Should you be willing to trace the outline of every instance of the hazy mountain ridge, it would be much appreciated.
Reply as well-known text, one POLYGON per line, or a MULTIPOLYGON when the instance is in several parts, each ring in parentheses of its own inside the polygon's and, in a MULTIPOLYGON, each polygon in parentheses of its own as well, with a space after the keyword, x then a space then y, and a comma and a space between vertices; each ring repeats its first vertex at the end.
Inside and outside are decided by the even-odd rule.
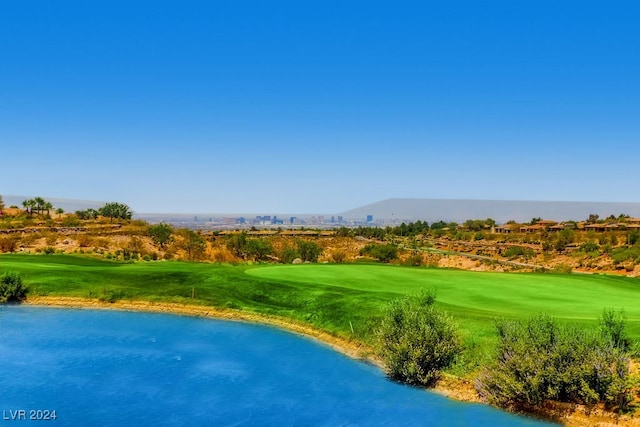
MULTIPOLYGON (((55 209, 61 208, 67 212, 73 212, 90 208, 97 209, 103 206, 106 202, 59 198, 43 197, 44 199, 52 203, 55 209)), ((34 196, 4 195, 2 195, 6 208, 14 205, 22 208, 22 201, 36 197, 34 196)))
POLYGON ((625 214, 636 217, 640 217, 640 203, 620 202, 574 202, 552 201, 492 200, 455 199, 420 199, 395 198, 384 200, 340 213, 344 218, 364 218, 368 215, 372 215, 374 220, 424 220, 431 222, 440 220, 462 222, 468 219, 477 219, 492 218, 500 224, 511 220, 518 222, 525 222, 537 217, 559 221, 574 220, 584 220, 591 214, 596 214, 603 218, 612 215, 625 214))
MULTIPOLYGON (((477 219, 492 218, 500 224, 508 221, 525 222, 537 217, 559 221, 574 220, 584 220, 591 214, 596 214, 603 218, 612 215, 626 214, 635 217, 640 217, 640 203, 624 202, 584 202, 506 200, 444 199, 391 198, 334 214, 329 213, 317 214, 327 219, 340 216, 347 220, 365 221, 368 215, 372 215, 374 222, 407 221, 424 220, 430 222, 441 221, 450 221, 463 222, 469 219, 477 219)), ((167 206, 167 212, 155 213, 136 213, 135 217, 153 221, 165 221, 169 218, 184 220, 193 219, 195 215, 202 220, 209 217, 251 217, 262 213, 260 212, 238 214, 220 213, 169 213, 175 206, 167 206)), ((61 208, 68 212, 90 208, 98 209, 106 202, 85 200, 43 197, 53 204, 55 208, 61 208)), ((21 207, 23 201, 35 196, 2 195, 6 207, 14 205, 21 207)), ((282 214, 275 214, 280 218, 298 217, 311 218, 312 214, 282 214)), ((268 211, 261 214, 273 214, 268 211)))

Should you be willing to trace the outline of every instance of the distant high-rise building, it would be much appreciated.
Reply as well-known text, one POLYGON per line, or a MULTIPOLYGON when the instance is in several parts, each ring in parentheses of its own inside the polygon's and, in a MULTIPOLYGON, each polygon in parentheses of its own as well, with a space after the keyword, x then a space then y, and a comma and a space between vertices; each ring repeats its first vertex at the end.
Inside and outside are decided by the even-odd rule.
POLYGON ((296 220, 296 217, 292 217, 294 216, 290 217, 290 224, 294 224, 296 220))
POLYGON ((367 215, 366 218, 366 222, 369 223, 373 222, 373 215, 367 215))
POLYGON ((338 222, 343 222, 343 217, 341 216, 336 217, 338 218, 338 222))

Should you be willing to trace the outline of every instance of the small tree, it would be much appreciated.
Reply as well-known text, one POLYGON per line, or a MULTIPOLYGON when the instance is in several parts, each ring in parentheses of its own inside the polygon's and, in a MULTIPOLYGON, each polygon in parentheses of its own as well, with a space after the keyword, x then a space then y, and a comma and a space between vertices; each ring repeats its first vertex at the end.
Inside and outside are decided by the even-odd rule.
POLYGON ((302 240, 297 240, 297 249, 301 259, 306 262, 317 262, 319 257, 322 252, 322 248, 314 242, 302 240))
POLYGON ((128 205, 121 203, 115 202, 111 202, 106 204, 98 210, 98 213, 103 216, 111 219, 112 222, 114 218, 115 219, 129 220, 132 218, 133 212, 128 205))
POLYGON ((2 213, 2 212, 5 207, 4 201, 2 195, 0 195, 0 213, 2 213))
POLYGON ((262 239, 256 238, 258 239, 248 239, 246 246, 246 256, 255 260, 266 260, 267 256, 273 254, 273 249, 270 243, 262 239))
POLYGON ((165 249, 166 245, 170 242, 172 238, 173 229, 170 225, 163 223, 155 225, 150 225, 147 230, 148 235, 149 235, 155 244, 160 246, 160 248, 165 249))
POLYGON ((368 244, 360 250, 360 255, 364 255, 373 257, 384 263, 387 263, 397 258, 398 256, 398 247, 393 244, 379 244, 371 243, 373 244, 368 244))
POLYGON ((280 251, 279 255, 280 261, 283 263, 288 264, 292 263, 295 259, 300 257, 298 250, 292 247, 285 247, 280 251))
POLYGON ((247 234, 244 230, 242 233, 236 234, 231 235, 228 240, 226 245, 228 249, 232 252, 238 257, 244 258, 246 252, 247 238, 247 234))
POLYGON ((191 230, 187 229, 181 229, 179 233, 182 238, 179 247, 185 251, 186 256, 188 260, 193 261, 199 260, 203 258, 206 252, 207 247, 207 243, 202 236, 195 232, 191 230))
POLYGON ((448 314, 435 308, 435 293, 431 291, 423 291, 416 296, 406 297, 391 302, 386 308, 378 331, 379 353, 384 360, 390 377, 411 384, 431 386, 439 378, 441 370, 451 365, 462 350, 461 344, 457 330, 457 326, 448 314))
POLYGON ((28 288, 25 286, 21 277, 18 273, 12 272, 4 273, 0 278, 0 303, 20 301, 24 300, 28 292, 28 288))

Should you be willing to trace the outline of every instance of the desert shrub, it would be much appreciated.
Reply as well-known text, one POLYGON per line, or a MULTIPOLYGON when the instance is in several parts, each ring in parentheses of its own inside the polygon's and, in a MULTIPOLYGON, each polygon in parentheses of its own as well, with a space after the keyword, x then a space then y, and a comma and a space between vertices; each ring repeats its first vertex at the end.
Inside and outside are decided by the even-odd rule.
POLYGON ((131 253, 135 253, 139 254, 144 252, 145 250, 144 243, 139 237, 133 236, 129 241, 127 247, 127 248, 131 253))
POLYGON ((422 385, 432 385, 440 376, 441 370, 451 365, 462 350, 456 324, 448 314, 434 307, 435 293, 431 291, 423 291, 416 296, 409 296, 393 301, 386 307, 377 334, 380 355, 384 360, 391 378, 411 384, 422 385))
POLYGON ((0 252, 7 252, 11 253, 16 251, 19 240, 19 236, 12 235, 10 236, 0 237, 0 252))
POLYGON ((421 254, 413 254, 406 259, 404 263, 409 266, 418 266, 422 265, 423 261, 423 258, 421 254))
POLYGON ((511 246, 505 250, 502 255, 508 258, 512 258, 521 257, 529 258, 535 256, 535 251, 530 248, 519 246, 511 246))
POLYGON ((98 299, 103 302, 115 303, 117 301, 126 297, 126 293, 124 291, 120 290, 107 289, 103 289, 102 293, 99 297, 98 299))
POLYGON ((268 242, 264 240, 259 238, 253 239, 248 239, 246 243, 245 250, 246 257, 250 258, 257 261, 263 260, 267 259, 268 256, 273 254, 273 250, 272 245, 268 242))
POLYGON ((300 257, 300 255, 296 248, 288 247, 284 247, 280 252, 279 257, 280 261, 286 264, 289 264, 293 262, 293 260, 300 257))
POLYGON ((40 237, 39 233, 28 233, 23 236, 21 240, 21 244, 25 246, 29 246, 35 243, 40 237))
POLYGON ((247 233, 243 231, 243 232, 229 236, 226 245, 229 250, 236 256, 241 258, 245 258, 245 252, 248 238, 247 233))
POLYGON ((76 227, 80 225, 81 223, 80 219, 75 215, 66 215, 62 220, 62 225, 66 227, 76 227))
POLYGON ((587 242, 587 243, 582 244, 579 249, 583 252, 591 252, 598 251, 599 249, 599 245, 595 243, 591 242, 587 242))
POLYGON ((346 259, 347 255, 344 251, 340 250, 335 251, 331 253, 331 258, 333 262, 338 263, 343 263, 346 259))
POLYGON ((561 263, 554 266, 551 271, 553 273, 564 274, 568 274, 572 273, 573 270, 571 266, 567 264, 561 263))
POLYGON ((18 273, 12 272, 8 272, 0 276, 0 303, 12 302, 17 301, 21 301, 25 299, 29 289, 25 286, 21 277, 18 273))
POLYGON ((93 237, 87 234, 79 234, 76 239, 77 242, 80 247, 89 247, 93 245, 93 241, 94 241, 93 237))
POLYGON ((393 244, 379 244, 371 243, 373 244, 368 244, 360 250, 360 255, 370 256, 376 258, 380 261, 386 263, 390 262, 398 257, 398 247, 393 244))
POLYGON ((636 263, 640 262, 640 247, 636 246, 631 247, 626 247, 618 248, 611 250, 610 255, 614 262, 614 264, 618 264, 629 260, 633 260, 636 263))
POLYGON ((317 262, 319 257, 322 252, 322 248, 314 242, 303 240, 297 240, 297 249, 301 259, 306 262, 317 262))
POLYGON ((44 238, 45 236, 45 241, 47 245, 52 246, 56 244, 58 239, 58 235, 56 233, 50 232, 46 232, 44 238))
POLYGON ((629 372, 629 359, 626 353, 614 345, 602 333, 570 325, 561 325, 551 316, 542 314, 530 318, 527 322, 500 321, 496 323, 499 342, 495 361, 481 373, 475 383, 476 390, 485 401, 501 406, 525 409, 540 405, 547 400, 593 405, 601 402, 624 410, 632 400, 633 380, 629 372))

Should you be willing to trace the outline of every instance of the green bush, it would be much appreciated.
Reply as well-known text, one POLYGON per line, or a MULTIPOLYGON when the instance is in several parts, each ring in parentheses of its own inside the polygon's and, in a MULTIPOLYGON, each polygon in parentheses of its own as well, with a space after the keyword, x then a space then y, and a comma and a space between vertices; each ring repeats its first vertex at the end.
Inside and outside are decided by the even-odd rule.
POLYGON ((21 301, 25 299, 29 289, 25 286, 21 277, 18 273, 13 272, 9 272, 3 274, 0 278, 0 303, 21 301))
POLYGON ((319 257, 322 252, 322 248, 314 242, 302 240, 297 240, 297 249, 301 259, 306 262, 317 262, 319 257))
POLYGON ((103 289, 102 294, 98 299, 103 302, 115 303, 117 301, 126 297, 126 293, 125 292, 121 290, 103 289))
POLYGON ((630 375, 628 355, 613 344, 607 334, 570 325, 559 325, 555 319, 543 314, 531 318, 526 322, 501 321, 496 324, 499 340, 496 360, 480 374, 475 383, 476 390, 485 401, 499 406, 525 409, 537 406, 548 400, 592 405, 598 403, 604 403, 610 407, 616 406, 620 409, 625 409, 633 399, 633 379, 630 375))
POLYGON ((591 242, 587 242, 589 243, 585 243, 580 246, 580 251, 587 253, 600 251, 599 250, 599 245, 591 242))
POLYGON ((405 260, 404 264, 410 266, 421 266, 423 262, 423 259, 421 254, 414 254, 410 256, 405 260))
POLYGON ((268 256, 273 254, 273 249, 270 243, 262 239, 256 238, 258 239, 248 239, 245 246, 245 252, 247 257, 257 261, 265 260, 268 256))
POLYGON ((618 248, 614 249, 609 253, 614 262, 614 264, 618 264, 629 260, 633 260, 636 263, 640 262, 640 247, 636 246, 624 248, 618 248))
POLYGON ((432 291, 423 291, 416 296, 406 297, 392 301, 386 308, 377 334, 379 345, 379 353, 386 365, 390 377, 396 380, 417 385, 432 385, 440 376, 441 370, 451 365, 462 350, 456 324, 448 314, 434 307, 435 295, 432 291))
POLYGON ((286 264, 291 264, 295 259, 300 257, 300 255, 297 249, 290 247, 286 247, 281 250, 281 251, 279 255, 280 261, 286 264))
POLYGON ((368 244, 360 250, 360 255, 370 256, 376 258, 383 263, 387 263, 394 259, 398 258, 398 247, 393 244, 379 244, 371 243, 373 244, 368 244))
POLYGON ((511 246, 505 250, 502 255, 508 258, 522 257, 529 258, 535 256, 535 251, 530 248, 519 246, 511 246))

